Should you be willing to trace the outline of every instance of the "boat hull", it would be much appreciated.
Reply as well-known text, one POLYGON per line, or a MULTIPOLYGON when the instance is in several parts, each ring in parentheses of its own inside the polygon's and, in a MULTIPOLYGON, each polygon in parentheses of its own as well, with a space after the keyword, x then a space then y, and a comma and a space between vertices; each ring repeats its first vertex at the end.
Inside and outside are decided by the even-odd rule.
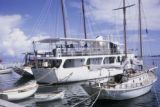
POLYGON ((49 68, 50 69, 44 68, 36 68, 38 69, 34 68, 32 69, 35 79, 40 83, 54 84, 55 83, 64 83, 75 82, 89 80, 95 79, 104 78, 110 75, 115 75, 119 74, 123 72, 123 70, 119 69, 104 69, 104 68, 100 70, 92 70, 92 71, 87 69, 86 67, 78 67, 80 68, 76 68, 68 69, 70 68, 64 69, 60 69, 60 70, 49 68))
MULTIPOLYGON (((147 93, 151 90, 152 86, 152 84, 150 85, 136 89, 130 90, 108 90, 102 89, 98 99, 103 99, 118 100, 123 100, 135 98, 143 95, 147 93)), ((91 95, 96 92, 99 92, 100 90, 101 89, 87 87, 83 87, 88 94, 91 95)))
POLYGON ((102 91, 102 92, 99 99, 106 99, 119 100, 123 100, 135 98, 143 95, 147 93, 151 90, 152 86, 153 85, 151 85, 141 88, 133 90, 129 90, 115 91, 109 91, 109 92, 106 90, 102 91))
POLYGON ((20 100, 27 98, 31 96, 36 92, 38 87, 37 88, 30 90, 26 92, 18 93, 20 92, 14 92, 7 94, 7 99, 11 101, 20 100))
POLYGON ((66 92, 63 91, 61 92, 56 94, 52 93, 48 94, 50 95, 40 94, 36 96, 35 94, 35 98, 36 102, 47 102, 57 100, 63 99, 64 97, 64 93, 66 92))
POLYGON ((144 73, 140 75, 135 78, 135 77, 130 78, 128 81, 121 84, 114 87, 109 87, 109 85, 104 85, 100 86, 89 84, 88 85, 86 84, 82 85, 82 86, 86 92, 90 95, 92 95, 92 94, 100 92, 99 97, 99 99, 104 99, 119 100, 123 100, 135 98, 143 95, 149 92, 151 89, 153 85, 157 80, 157 79, 156 75, 152 72, 146 72, 148 73, 144 73), (138 80, 142 80, 142 78, 144 79, 143 82, 137 81, 138 80), (120 86, 122 87, 119 87, 120 86))
POLYGON ((2 69, 1 71, 0 69, 0 74, 7 74, 12 72, 12 69, 2 69))
POLYGON ((37 82, 42 83, 47 83, 51 84, 56 83, 58 82, 58 78, 57 77, 54 69, 47 69, 43 68, 39 68, 37 69, 32 69, 34 77, 37 81, 37 82))
POLYGON ((33 81, 33 83, 31 82, 27 84, 26 82, 26 86, 21 86, 17 88, 15 88, 8 90, 0 92, 0 95, 3 95, 7 97, 6 99, 10 101, 21 100, 27 98, 31 96, 36 92, 38 88, 38 84, 36 84, 36 81, 33 81))

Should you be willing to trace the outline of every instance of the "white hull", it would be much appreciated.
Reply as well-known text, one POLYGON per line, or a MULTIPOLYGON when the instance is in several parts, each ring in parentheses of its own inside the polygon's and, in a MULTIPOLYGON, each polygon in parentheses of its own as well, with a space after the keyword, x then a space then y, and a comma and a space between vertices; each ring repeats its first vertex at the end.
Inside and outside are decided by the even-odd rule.
POLYGON ((65 98, 64 97, 65 92, 63 91, 58 93, 54 93, 40 94, 35 94, 34 99, 35 97, 36 102, 44 102, 58 100, 65 98))
POLYGON ((8 90, 7 90, 0 92, 0 94, 5 95, 7 96, 7 100, 11 100, 12 101, 17 100, 21 100, 27 98, 31 96, 36 92, 38 88, 38 83, 37 85, 35 81, 33 84, 27 84, 24 86, 20 86, 20 87, 8 90))
MULTIPOLYGON (((127 90, 102 90, 100 95, 99 98, 99 99, 103 99, 118 100, 123 100, 135 98, 143 95, 147 93, 151 90, 152 86, 152 84, 150 85, 145 87, 137 88, 139 89, 127 90)), ((98 89, 91 89, 93 90, 88 89, 88 91, 90 91, 90 94, 94 94, 92 93, 91 92, 97 92, 100 90, 98 89)))
POLYGON ((92 70, 92 71, 87 69, 87 67, 78 67, 80 68, 64 69, 59 69, 61 70, 53 69, 47 69, 43 68, 35 69, 32 70, 35 78, 38 82, 43 83, 47 83, 51 84, 56 83, 61 83, 72 82, 88 80, 100 78, 104 78, 106 77, 115 75, 123 73, 123 70, 121 69, 107 69, 103 68, 100 70, 92 70))
POLYGON ((116 85, 118 86, 112 87, 108 87, 108 85, 102 85, 101 87, 93 85, 82 85, 86 92, 90 95, 91 95, 97 92, 97 93, 100 92, 99 99, 103 99, 120 100, 124 100, 138 97, 143 95, 147 93, 151 90, 153 84, 156 82, 157 78, 152 72, 151 73, 147 73, 141 74, 142 75, 136 77, 136 79, 134 76, 134 79, 128 80, 128 81, 121 84, 116 85), (144 80, 141 79, 143 78, 144 80))
POLYGON ((12 71, 12 69, 0 69, 0 74, 5 74, 13 72, 12 71))

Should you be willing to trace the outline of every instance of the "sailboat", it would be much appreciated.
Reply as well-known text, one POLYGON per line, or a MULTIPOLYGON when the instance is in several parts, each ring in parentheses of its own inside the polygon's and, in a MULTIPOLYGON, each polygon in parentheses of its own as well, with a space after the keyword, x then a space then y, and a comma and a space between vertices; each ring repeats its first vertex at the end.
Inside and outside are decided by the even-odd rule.
MULTIPOLYGON (((90 95, 94 94, 92 93, 97 93, 98 100, 99 99, 103 99, 120 100, 124 100, 134 98, 145 94, 149 92, 156 81, 157 80, 157 76, 156 76, 154 71, 158 68, 156 67, 150 68, 145 70, 143 67, 143 65, 142 64, 139 70, 134 67, 130 67, 126 69, 125 67, 121 69, 125 70, 124 71, 122 74, 108 77, 107 80, 103 80, 91 81, 87 83, 82 85, 82 86, 86 92, 90 95)), ((142 46, 141 21, 141 0, 138 0, 139 14, 139 30, 140 42, 141 56, 141 60, 142 58, 142 46)), ((129 61, 126 57, 126 61, 128 60, 128 64, 132 66, 133 65, 139 66, 136 64, 134 64, 134 61, 130 60, 129 61)), ((130 6, 125 6, 125 0, 123 0, 123 8, 119 8, 124 10, 124 14, 126 10, 125 9, 130 6)), ((126 37, 125 28, 125 23, 124 25, 124 37, 126 37)), ((124 15, 124 19, 125 18, 125 14, 124 15)))

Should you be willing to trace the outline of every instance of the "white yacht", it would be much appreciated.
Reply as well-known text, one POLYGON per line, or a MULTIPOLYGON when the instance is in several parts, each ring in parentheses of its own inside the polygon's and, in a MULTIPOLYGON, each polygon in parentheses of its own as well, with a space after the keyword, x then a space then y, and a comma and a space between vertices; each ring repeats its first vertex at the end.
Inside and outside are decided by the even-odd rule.
MULTIPOLYGON (((110 76, 112 76, 123 73, 123 70, 121 69, 124 65, 124 56, 122 46, 121 44, 110 40, 105 39, 101 40, 97 39, 85 39, 65 38, 51 38, 47 39, 44 39, 39 41, 35 41, 33 45, 34 45, 34 47, 38 47, 37 45, 43 44, 43 45, 43 49, 47 49, 47 48, 44 48, 44 45, 49 47, 48 50, 37 50, 39 49, 34 48, 35 52, 35 55, 31 54, 31 56, 29 56, 29 62, 33 64, 32 71, 34 76, 37 81, 41 83, 50 83, 48 84, 58 83, 71 82, 87 80, 100 78, 104 78, 110 76)), ((128 59, 134 59, 134 54, 128 54, 128 59)))

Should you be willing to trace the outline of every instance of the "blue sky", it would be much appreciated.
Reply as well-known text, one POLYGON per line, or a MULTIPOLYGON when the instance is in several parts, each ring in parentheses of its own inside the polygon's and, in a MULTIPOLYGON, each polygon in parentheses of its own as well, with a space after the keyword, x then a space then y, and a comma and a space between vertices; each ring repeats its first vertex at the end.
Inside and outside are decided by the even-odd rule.
MULTIPOLYGON (((12 59, 16 60, 23 55, 20 53, 26 52, 32 50, 32 46, 31 42, 38 39, 42 38, 53 37, 63 37, 62 16, 60 6, 60 0, 0 0, 0 39, 1 43, 0 50, 0 58, 4 60, 8 60, 12 59)), ((113 11, 112 9, 122 6, 122 0, 85 0, 86 13, 87 21, 87 30, 88 38, 94 38, 101 35, 110 35, 116 38, 118 37, 123 38, 122 20, 122 11, 113 11)), ((145 55, 156 54, 160 54, 159 44, 160 38, 159 33, 160 35, 160 12, 159 14, 160 8, 160 0, 142 0, 143 4, 142 20, 143 24, 143 37, 144 53, 145 55), (146 26, 150 33, 146 35, 145 30, 146 26)), ((83 38, 83 31, 82 16, 80 0, 65 0, 65 7, 67 23, 67 31, 68 37, 83 38)), ((127 10, 127 27, 128 33, 127 37, 129 49, 138 49, 137 22, 137 1, 139 0, 126 0, 127 5, 132 4, 136 4, 135 6, 127 10)))

